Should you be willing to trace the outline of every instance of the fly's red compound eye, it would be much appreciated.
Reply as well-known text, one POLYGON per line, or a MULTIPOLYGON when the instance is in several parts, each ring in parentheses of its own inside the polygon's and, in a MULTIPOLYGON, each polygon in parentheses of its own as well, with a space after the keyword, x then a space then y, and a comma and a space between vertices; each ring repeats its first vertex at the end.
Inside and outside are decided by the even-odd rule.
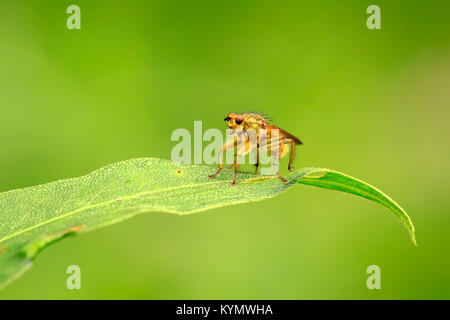
POLYGON ((244 117, 242 116, 238 116, 235 118, 235 122, 238 126, 239 125, 244 121, 244 117))

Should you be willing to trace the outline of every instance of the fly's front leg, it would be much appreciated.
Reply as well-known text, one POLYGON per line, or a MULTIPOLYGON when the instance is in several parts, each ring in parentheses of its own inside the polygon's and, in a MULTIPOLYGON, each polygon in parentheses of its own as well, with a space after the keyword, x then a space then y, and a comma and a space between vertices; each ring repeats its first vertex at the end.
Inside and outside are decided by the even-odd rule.
MULTIPOLYGON (((216 173, 212 175, 207 176, 210 178, 214 178, 219 174, 222 169, 223 165, 222 164, 222 158, 223 148, 222 151, 219 155, 219 159, 218 163, 219 167, 216 173)), ((226 146, 227 145, 224 145, 224 149, 226 146)))
POLYGON ((233 186, 235 185, 237 181, 238 171, 238 155, 236 151, 234 162, 235 172, 235 176, 233 181, 231 185, 233 186))
MULTIPOLYGON (((235 165, 233 161, 233 164, 230 165, 226 167, 227 170, 232 169, 235 165)), ((237 149, 237 145, 235 142, 234 149, 235 155, 238 151, 237 149)))
POLYGON ((233 181, 231 185, 233 186, 236 184, 238 175, 239 161, 239 157, 245 156, 246 155, 252 150, 255 148, 255 144, 252 145, 248 135, 244 135, 246 136, 241 136, 241 138, 236 145, 234 163, 235 172, 235 176, 233 181))
POLYGON ((221 151, 219 155, 219 159, 218 163, 219 167, 216 173, 207 177, 212 178, 213 178, 217 176, 221 171, 223 167, 223 152, 230 149, 236 145, 236 139, 234 139, 224 144, 221 151))

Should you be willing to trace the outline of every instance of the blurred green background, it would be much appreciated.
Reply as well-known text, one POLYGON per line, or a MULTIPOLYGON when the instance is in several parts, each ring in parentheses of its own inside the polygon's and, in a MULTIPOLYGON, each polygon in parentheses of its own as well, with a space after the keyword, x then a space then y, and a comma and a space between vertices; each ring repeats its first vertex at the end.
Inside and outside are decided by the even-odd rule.
POLYGON ((183 216, 158 213, 146 214, 97 231, 58 242, 40 254, 31 270, 0 293, 0 299, 30 298, 35 299, 325 299, 450 299, 449 133, 450 81, 450 1, 294 1, 290 2, 260 1, 0 1, 0 191, 4 191, 82 175, 111 163, 135 157, 159 157, 169 159, 173 144, 169 137, 175 128, 193 129, 193 120, 203 120, 203 128, 225 128, 223 118, 228 112, 255 109, 270 115, 278 125, 298 136, 305 144, 299 148, 295 166, 321 166, 345 172, 379 187, 406 209, 416 226, 418 247, 414 247, 401 223, 383 207, 353 196, 300 185, 274 199, 183 216), (66 290, 66 268, 73 263, 81 267, 82 290, 66 290), (81 7, 82 30, 66 29, 66 8, 73 3, 81 7), (381 290, 366 289, 366 267, 375 264, 381 267, 381 290), (366 9, 371 4, 380 5, 382 30, 368 30, 366 9))

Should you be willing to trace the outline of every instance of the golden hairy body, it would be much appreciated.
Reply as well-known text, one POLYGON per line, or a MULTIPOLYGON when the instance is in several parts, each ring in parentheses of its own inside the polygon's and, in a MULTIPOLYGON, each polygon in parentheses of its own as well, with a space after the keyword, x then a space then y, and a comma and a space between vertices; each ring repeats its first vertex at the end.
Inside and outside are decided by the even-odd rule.
MULTIPOLYGON (((228 150, 235 147, 235 159, 234 163, 235 171, 235 178, 232 185, 236 184, 238 169, 238 157, 246 154, 251 151, 256 150, 257 157, 256 164, 256 171, 258 170, 259 162, 259 153, 260 149, 269 150, 276 150, 273 165, 278 165, 278 160, 286 155, 291 147, 291 152, 288 170, 293 171, 292 166, 294 155, 294 148, 295 144, 303 144, 300 140, 291 134, 269 123, 265 117, 256 113, 245 113, 239 114, 235 113, 231 113, 223 120, 227 121, 227 125, 235 134, 235 138, 227 142, 223 147, 222 151, 228 150), (238 143, 238 138, 243 139, 242 143, 238 143)), ((216 177, 222 169, 222 152, 219 156, 219 169, 214 175, 208 176, 212 178, 216 177)), ((288 181, 282 177, 277 170, 277 174, 286 184, 288 181)))

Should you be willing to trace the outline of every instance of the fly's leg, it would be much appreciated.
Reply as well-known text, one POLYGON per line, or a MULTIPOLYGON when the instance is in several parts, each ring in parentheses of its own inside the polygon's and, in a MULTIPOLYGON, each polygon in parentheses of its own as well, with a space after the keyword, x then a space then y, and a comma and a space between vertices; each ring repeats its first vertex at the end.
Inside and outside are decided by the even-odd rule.
POLYGON ((288 167, 289 171, 293 172, 293 167, 294 151, 294 142, 295 141, 291 140, 291 150, 289 166, 288 167))
POLYGON ((235 176, 231 186, 235 185, 237 181, 239 164, 239 157, 244 156, 248 153, 249 153, 252 146, 250 144, 248 137, 244 137, 246 138, 244 140, 240 140, 235 146, 234 169, 235 167, 235 176))
POLYGON ((256 175, 258 173, 259 161, 259 144, 257 145, 256 154, 256 162, 255 167, 256 167, 255 171, 256 175))
POLYGON ((207 176, 210 178, 213 178, 217 176, 221 171, 223 167, 223 163, 222 165, 223 159, 222 161, 223 156, 223 152, 226 152, 224 151, 228 150, 235 145, 235 140, 233 140, 229 142, 224 144, 221 151, 219 155, 219 159, 218 163, 219 167, 217 172, 215 174, 207 176))
MULTIPOLYGON (((219 174, 222 169, 223 165, 222 164, 222 156, 223 150, 219 155, 219 164, 218 162, 219 167, 216 173, 212 175, 207 176, 210 178, 214 178, 219 174)), ((224 147, 225 149, 225 144, 224 147)))
POLYGON ((277 173, 277 174, 282 181, 286 184, 290 183, 289 182, 289 181, 284 178, 279 172, 278 170, 277 173))
MULTIPOLYGON (((259 145, 259 136, 257 133, 254 137, 256 138, 252 147, 250 148, 255 149, 256 146, 256 157, 255 170, 255 174, 259 173, 258 172, 259 164, 259 150, 260 152, 259 145)), ((250 150, 249 151, 250 153, 250 150)))
POLYGON ((236 151, 234 162, 235 172, 235 176, 233 181, 231 185, 232 186, 234 186, 235 185, 237 181, 238 171, 238 155, 236 151))
POLYGON ((280 179, 286 184, 290 182, 284 178, 280 173, 279 170, 279 165, 278 167, 279 161, 279 151, 278 154, 274 157, 273 166, 276 167, 277 171, 277 174, 280 179))
MULTIPOLYGON (((235 167, 235 164, 234 163, 226 167, 227 170, 231 169, 235 167)), ((238 152, 237 145, 236 143, 234 146, 234 150, 235 154, 238 152)))

